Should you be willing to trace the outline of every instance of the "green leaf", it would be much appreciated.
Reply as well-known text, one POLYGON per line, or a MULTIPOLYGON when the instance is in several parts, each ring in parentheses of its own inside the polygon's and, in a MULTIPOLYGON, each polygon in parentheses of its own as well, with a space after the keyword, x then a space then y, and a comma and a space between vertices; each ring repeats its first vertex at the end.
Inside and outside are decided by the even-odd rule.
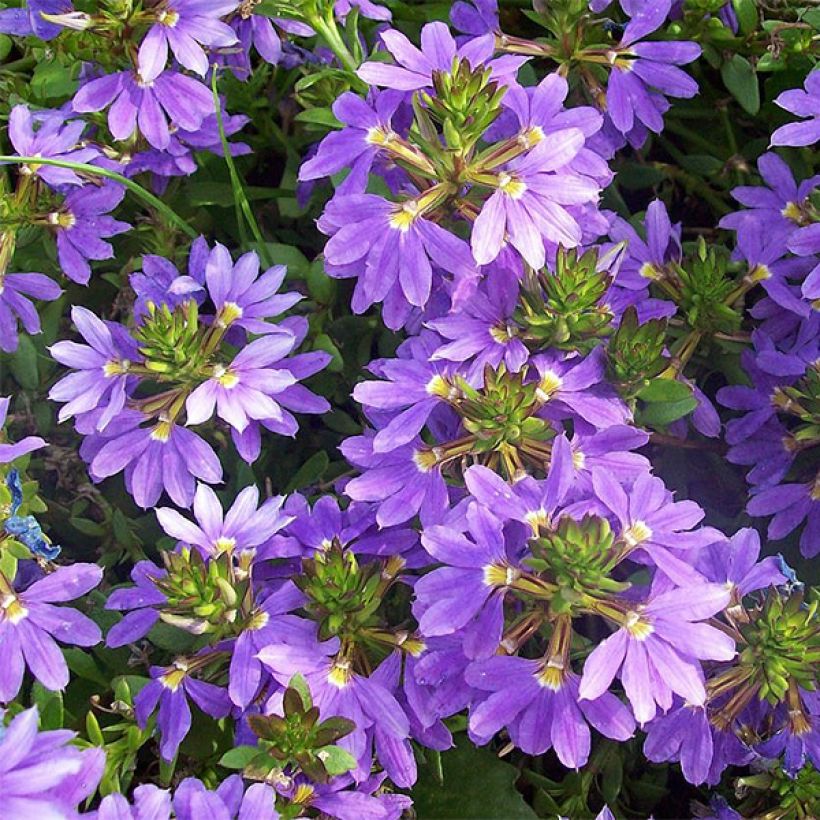
POLYGON ((49 62, 39 62, 34 71, 30 83, 33 92, 40 98, 44 99, 67 96, 73 94, 76 89, 76 80, 71 76, 79 70, 80 62, 76 62, 70 69, 55 61, 49 62))
POLYGON ((295 116, 295 120, 301 122, 325 126, 329 128, 341 128, 342 125, 335 116, 330 108, 312 108, 300 112, 295 116))
POLYGON ((27 390, 36 390, 39 385, 39 376, 36 346, 27 334, 20 334, 18 349, 11 358, 10 369, 15 379, 21 387, 27 390))
POLYGON ((664 427, 676 420, 690 414, 698 405, 698 401, 694 397, 672 402, 660 402, 649 405, 640 412, 640 426, 664 427))
POLYGON ((739 28, 742 34, 750 34, 757 28, 758 20, 758 14, 755 0, 732 0, 732 5, 738 20, 739 28))
POLYGON ((305 710, 309 710, 313 705, 311 693, 307 682, 303 676, 297 673, 296 675, 292 676, 288 683, 288 687, 297 691, 301 697, 305 710))
POLYGON ((439 820, 474 818, 485 820, 515 820, 537 817, 514 786, 519 773, 515 767, 499 759, 489 749, 473 747, 463 736, 456 747, 441 754, 442 778, 437 777, 436 767, 430 763, 420 766, 418 780, 411 793, 418 818, 435 818, 439 820))
POLYGON ((327 367, 327 371, 336 373, 342 372, 344 365, 344 361, 339 349, 328 334, 322 333, 315 338, 314 349, 324 351, 330 354, 332 358, 327 367))
POLYGON ((317 751, 317 755, 323 763, 329 775, 339 775, 352 770, 356 768, 357 764, 356 760, 350 753, 338 746, 327 746, 317 751))
POLYGON ((8 36, 4 34, 0 34, 0 62, 4 61, 8 56, 10 54, 13 43, 12 39, 8 36))
POLYGON ((755 70, 746 58, 739 54, 734 54, 731 58, 723 63, 721 67, 721 75, 726 87, 745 111, 752 115, 757 114, 760 108, 760 93, 758 80, 755 70))
POLYGON ((302 466, 285 489, 286 493, 292 492, 308 486, 318 481, 324 473, 329 464, 329 458, 326 452, 320 451, 309 458, 302 466))
POLYGON ((260 749, 252 746, 238 746, 225 753, 219 760, 219 764, 226 768, 241 770, 260 754, 260 749))
POLYGON ((32 687, 32 701, 38 708, 41 730, 55 730, 63 727, 63 701, 61 693, 48 690, 37 680, 32 687))
POLYGON ((691 388, 683 382, 669 379, 656 378, 652 380, 643 388, 637 394, 638 398, 650 403, 663 402, 675 402, 684 400, 690 398, 692 394, 691 388))

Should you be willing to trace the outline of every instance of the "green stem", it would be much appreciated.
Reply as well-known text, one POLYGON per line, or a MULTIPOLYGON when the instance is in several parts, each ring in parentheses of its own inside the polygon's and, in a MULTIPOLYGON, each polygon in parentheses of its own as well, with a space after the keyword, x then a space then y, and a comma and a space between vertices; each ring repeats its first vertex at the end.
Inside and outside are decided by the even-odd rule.
POLYGON ((192 239, 196 239, 198 234, 193 228, 165 203, 134 181, 116 172, 90 164, 40 157, 0 155, 0 163, 7 163, 41 165, 65 168, 116 181, 164 216, 168 221, 176 226, 192 239))
MULTIPOLYGON (((231 147, 225 132, 221 104, 219 98, 217 86, 217 70, 214 66, 211 81, 211 85, 214 101, 218 127, 225 161, 228 168, 235 199, 242 214, 256 241, 261 259, 266 268, 271 267, 273 262, 269 255, 265 241, 247 198, 242 181, 236 168, 231 151, 231 147)), ((242 221, 240 218, 239 223, 240 230, 242 230, 242 221)))
POLYGON ((339 31, 331 12, 327 20, 320 15, 312 15, 308 18, 308 22, 325 41, 345 68, 351 75, 351 85, 360 91, 367 91, 367 85, 357 76, 358 63, 348 48, 339 31))

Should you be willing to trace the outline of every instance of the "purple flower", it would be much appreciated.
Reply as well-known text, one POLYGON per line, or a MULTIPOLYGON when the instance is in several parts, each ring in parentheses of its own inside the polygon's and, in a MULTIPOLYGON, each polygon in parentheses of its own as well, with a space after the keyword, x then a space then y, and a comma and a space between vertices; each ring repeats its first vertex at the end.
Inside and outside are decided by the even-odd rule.
MULTIPOLYGON (((788 242, 788 249, 796 255, 804 257, 813 257, 813 261, 817 261, 817 257, 820 252, 820 222, 798 229, 792 234, 788 242)), ((812 301, 820 300, 820 262, 817 263, 803 282, 801 289, 803 298, 812 301)))
POLYGON ((136 381, 129 374, 130 365, 141 358, 135 343, 122 326, 115 323, 102 321, 86 308, 75 305, 72 309, 72 320, 83 338, 88 344, 80 344, 69 341, 61 341, 48 348, 55 360, 77 371, 60 379, 50 390, 49 397, 52 401, 65 402, 59 413, 59 422, 98 409, 102 411, 96 425, 98 430, 103 430, 124 408, 130 382, 136 381))
MULTIPOLYGON (((199 820, 204 816, 220 820, 234 818, 238 820, 278 820, 279 815, 275 808, 276 794, 271 786, 264 783, 253 783, 246 790, 242 778, 238 775, 232 775, 221 782, 215 790, 211 791, 200 780, 190 777, 181 781, 174 794, 173 803, 175 817, 179 820, 199 820)), ((162 817, 156 820, 166 820, 162 817)))
POLYGON ((530 362, 538 379, 537 395, 545 405, 539 415, 550 418, 567 418, 580 419, 598 429, 625 423, 630 419, 629 409, 605 382, 603 350, 598 348, 584 358, 577 357, 565 357, 562 353, 554 352, 533 356, 530 362))
POLYGON ((419 514, 422 521, 432 523, 440 518, 448 504, 447 488, 438 465, 429 463, 425 458, 426 446, 420 438, 387 453, 376 453, 373 448, 373 434, 346 438, 340 448, 346 459, 362 471, 362 475, 352 479, 345 486, 344 493, 353 500, 378 502, 377 523, 383 527, 404 523, 419 514))
POLYGON ((214 366, 212 377, 193 390, 186 401, 187 424, 192 425, 201 424, 210 419, 216 406, 217 415, 233 427, 237 432, 242 433, 251 421, 281 421, 283 412, 273 397, 295 383, 295 378, 288 370, 273 366, 293 349, 296 340, 293 334, 280 329, 250 343, 239 352, 230 364, 214 366))
MULTIPOLYGON (((63 114, 53 111, 33 116, 26 105, 16 105, 9 115, 8 133, 12 144, 18 155, 64 160, 80 163, 86 163, 98 157, 99 151, 93 148, 79 148, 78 144, 87 124, 80 120, 67 120, 63 114), (35 130, 35 122, 40 123, 35 130)), ((20 166, 20 174, 35 174, 52 187, 64 185, 83 185, 83 180, 71 169, 45 165, 28 164, 20 166)))
POLYGON ((172 509, 161 507, 156 510, 157 517, 164 531, 183 544, 198 548, 203 557, 217 556, 225 551, 237 556, 255 552, 255 548, 266 542, 289 521, 289 517, 281 514, 280 509, 284 500, 283 495, 269 498, 259 507, 259 492, 255 486, 243 488, 225 515, 217 496, 211 488, 199 483, 194 497, 193 510, 197 523, 193 523, 172 509))
POLYGON ((68 0, 27 0, 23 8, 9 8, 0 10, 0 32, 16 36, 34 36, 43 41, 48 41, 56 37, 63 31, 62 27, 45 19, 41 14, 67 14, 73 11, 72 3, 68 0))
MULTIPOLYGON (((245 253, 234 264, 229 251, 217 242, 210 252, 204 266, 204 282, 216 313, 215 321, 223 327, 238 327, 255 334, 263 334, 280 330, 277 326, 266 321, 281 314, 299 301, 303 297, 296 292, 278 293, 286 274, 286 267, 278 264, 259 275, 259 256, 254 252, 245 253)), ((202 273, 191 272, 198 282, 202 273)))
POLYGON ((481 383, 486 365, 496 369, 503 363, 510 372, 518 373, 529 359, 529 351, 519 336, 519 329, 511 318, 518 303, 519 283, 514 273, 498 266, 482 280, 475 292, 444 316, 428 321, 427 325, 448 341, 433 352, 430 359, 469 364, 464 374, 469 383, 481 383))
POLYGON ((495 472, 480 465, 473 465, 465 472, 465 483, 470 493, 477 501, 498 518, 518 521, 531 527, 537 532, 539 525, 550 526, 553 522, 553 517, 572 484, 574 477, 573 454, 565 435, 561 434, 553 440, 549 467, 546 480, 538 482, 529 475, 510 485, 495 472))
POLYGON ((393 329, 403 327, 413 307, 425 307, 433 287, 433 264, 456 276, 469 279, 475 277, 475 266, 469 249, 465 242, 422 215, 418 201, 410 198, 402 203, 393 203, 371 193, 337 197, 329 203, 319 223, 320 230, 332 236, 325 246, 328 275, 339 278, 358 277, 351 306, 355 313, 361 313, 376 302, 385 301, 384 321, 393 329))
POLYGON ((466 524, 469 537, 450 526, 440 525, 425 527, 422 534, 422 545, 435 560, 446 565, 424 576, 416 582, 413 610, 423 636, 450 635, 466 628, 465 650, 468 657, 484 657, 493 653, 501 640, 504 623, 503 605, 505 596, 521 573, 517 560, 515 544, 508 544, 500 520, 481 505, 472 503, 467 510, 466 524))
POLYGON ((164 489, 177 506, 188 507, 193 502, 196 479, 212 484, 222 481, 222 469, 218 458, 209 445, 195 433, 167 419, 149 420, 149 426, 141 426, 146 419, 141 412, 125 410, 101 433, 85 439, 80 453, 90 464, 90 473, 96 482, 125 470, 126 486, 137 504, 146 509, 154 506, 164 489))
POLYGON ((339 195, 364 192, 372 165, 383 146, 398 138, 391 124, 391 119, 404 98, 403 94, 391 91, 376 93, 372 106, 352 92, 345 92, 334 102, 332 109, 334 114, 346 127, 339 131, 332 132, 320 142, 316 154, 301 165, 299 172, 299 181, 307 181, 329 176, 350 167, 349 176, 336 188, 339 195))
POLYGON ((26 332, 33 335, 41 332, 41 326, 39 316, 29 297, 46 301, 52 301, 58 298, 63 291, 51 278, 39 273, 24 273, 8 274, 0 273, 0 349, 8 353, 16 352, 18 345, 18 335, 17 324, 19 320, 26 332))
POLYGON ((570 671, 554 667, 544 658, 537 660, 501 656, 475 662, 468 667, 465 675, 467 683, 477 689, 492 692, 489 696, 471 705, 469 726, 471 738, 480 744, 487 743, 500 728, 507 726, 512 742, 528 755, 540 755, 553 747, 563 766, 576 769, 586 764, 592 744, 588 722, 610 739, 625 741, 635 733, 635 722, 628 708, 614 695, 608 692, 593 700, 579 700, 578 689, 579 677, 570 671))
POLYGON ((139 48, 137 65, 140 74, 146 83, 156 80, 166 67, 169 48, 180 64, 186 68, 204 77, 208 70, 209 64, 208 56, 201 46, 218 47, 231 46, 237 42, 236 35, 231 27, 218 19, 235 10, 239 4, 239 0, 164 0, 159 5, 151 9, 156 21, 149 29, 139 48))
POLYGON ((600 189, 598 183, 567 168, 583 146, 585 138, 583 132, 577 128, 568 128, 553 133, 523 156, 513 161, 497 175, 496 189, 484 204, 473 226, 471 237, 471 247, 476 262, 483 266, 496 259, 507 237, 509 242, 532 268, 541 269, 546 260, 545 243, 575 248, 583 237, 581 226, 567 207, 597 202, 600 189))
POLYGON ((693 706, 704 706, 706 699, 703 676, 698 659, 729 660, 735 656, 734 641, 723 632, 701 621, 721 611, 729 602, 729 592, 725 587, 715 584, 701 584, 696 587, 683 587, 653 596, 644 604, 638 604, 624 613, 621 628, 594 649, 585 662, 579 693, 582 700, 595 700, 608 689, 615 675, 619 675, 638 722, 643 724, 653 719, 658 705, 666 712, 672 705, 673 692, 693 706))
MULTIPOLYGON (((62 818, 75 817, 80 804, 93 795, 102 776, 105 763, 105 752, 99 748, 81 750, 71 743, 75 736, 74 732, 63 730, 38 732, 38 709, 31 708, 16 715, 6 729, 0 733, 0 802, 4 816, 12 820, 16 818, 62 818)), ((11 660, 6 656, 4 665, 11 660)))
MULTIPOLYGON (((46 446, 46 441, 38 436, 28 436, 18 442, 13 444, 4 442, 0 444, 0 464, 6 464, 29 453, 46 446)), ((8 397, 0 397, 0 431, 5 426, 11 399, 8 397)))
POLYGON ((724 216, 718 226, 735 230, 745 229, 764 232, 781 231, 791 234, 796 224, 805 224, 810 204, 808 198, 820 182, 820 176, 814 176, 798 184, 792 171, 783 159, 773 152, 767 152, 758 159, 757 166, 765 186, 740 186, 732 189, 732 196, 746 209, 724 216))
POLYGON ((454 27, 458 30, 474 37, 484 35, 490 32, 495 33, 500 31, 499 14, 496 0, 475 0, 471 3, 461 0, 457 0, 452 6, 450 12, 450 19, 454 27))
POLYGON ((810 483, 789 483, 765 488, 753 495, 747 506, 747 512, 754 516, 773 516, 768 528, 768 537, 772 540, 780 540, 793 531, 805 520, 806 524, 800 538, 800 551, 806 558, 814 558, 820 551, 820 470, 810 483))
POLYGON ((381 62, 366 62, 356 71, 360 78, 371 85, 386 87, 401 91, 411 91, 432 86, 433 71, 451 72, 454 59, 466 59, 474 69, 483 66, 490 70, 492 78, 501 82, 514 77, 518 69, 528 58, 509 55, 493 60, 494 36, 489 33, 473 40, 458 48, 446 24, 441 22, 427 23, 421 30, 421 50, 415 47, 402 32, 391 29, 381 33, 381 40, 399 65, 392 65, 381 62))
POLYGON ((710 721, 706 707, 683 704, 652 720, 647 729, 647 736, 644 746, 644 753, 649 760, 658 763, 670 761, 679 762, 684 776, 693 786, 705 783, 716 785, 720 780, 722 773, 729 764, 739 765, 748 764, 755 755, 731 732, 721 732, 710 721))
POLYGON ((7 702, 16 696, 21 686, 25 669, 29 668, 36 679, 48 689, 56 691, 64 689, 69 681, 69 669, 56 641, 75 646, 94 646, 102 639, 99 627, 85 615, 70 607, 59 607, 54 604, 73 600, 84 595, 99 584, 102 578, 102 570, 94 564, 77 563, 67 567, 63 567, 35 582, 21 592, 16 592, 0 574, 0 583, 4 588, 0 589, 0 649, 5 660, 0 666, 0 702, 7 702))
POLYGON ((782 573, 783 559, 779 556, 769 556, 758 562, 761 547, 759 533, 751 528, 742 528, 726 542, 713 544, 703 549, 698 556, 697 565, 709 581, 725 584, 732 594, 733 599, 739 600, 751 592, 771 586, 776 586, 786 583, 786 576, 782 573))
POLYGON ((115 140, 129 140, 137 129, 155 149, 165 149, 171 144, 171 127, 192 131, 199 128, 205 118, 214 111, 214 102, 210 89, 195 79, 170 70, 149 81, 132 71, 121 71, 92 80, 83 85, 74 97, 73 108, 79 113, 97 112, 109 107, 108 126, 115 140))
POLYGON ((117 184, 107 182, 100 186, 86 185, 68 195, 59 209, 48 214, 48 221, 56 233, 58 260, 64 274, 73 281, 82 284, 87 284, 91 275, 89 260, 103 260, 113 258, 114 252, 111 244, 102 240, 130 230, 130 224, 113 219, 108 213, 118 206, 124 197, 125 189, 117 184))
MULTIPOLYGON (((376 681, 354 671, 349 660, 339 653, 339 641, 334 638, 324 643, 311 646, 279 644, 268 645, 258 653, 259 660, 271 669, 274 678, 284 687, 296 673, 303 675, 308 684, 315 705, 323 715, 334 715, 351 719, 356 725, 356 729, 337 743, 361 761, 367 753, 367 729, 377 724, 385 734, 397 741, 402 741, 409 736, 409 722, 402 708, 391 692, 376 681)), ((370 765, 368 756, 367 761, 368 771, 370 765)))
POLYGON ((665 487, 662 480, 647 473, 640 474, 629 493, 605 470, 595 470, 592 477, 593 488, 597 497, 617 518, 621 529, 620 539, 626 546, 632 559, 644 563, 649 562, 655 565, 674 582, 683 585, 692 585, 703 581, 703 577, 690 564, 675 553, 679 550, 696 550, 725 539, 719 531, 706 527, 691 531, 704 517, 704 510, 691 500, 672 502, 672 495, 665 487))
POLYGON ((169 792, 151 784, 144 784, 135 788, 131 805, 123 794, 113 793, 106 795, 101 801, 96 814, 90 813, 88 820, 169 820, 171 815, 171 796, 169 792))
POLYGON ((775 103, 791 113, 803 118, 808 118, 800 122, 787 124, 775 130, 771 136, 771 145, 792 146, 807 146, 812 145, 820 139, 820 71, 812 70, 807 76, 804 86, 805 90, 797 89, 789 90, 782 93, 775 99, 775 103))
POLYGON ((106 609, 118 611, 132 610, 110 629, 106 638, 106 645, 113 649, 135 641, 147 634, 161 616, 158 608, 168 603, 166 596, 158 589, 156 581, 167 574, 165 570, 148 561, 140 561, 135 564, 131 571, 131 579, 136 586, 114 590, 106 602, 106 609))
POLYGON ((151 667, 150 672, 152 680, 141 689, 134 699, 135 713, 138 724, 144 729, 149 718, 159 704, 157 724, 161 736, 160 753, 165 761, 173 760, 181 743, 191 728, 191 714, 188 697, 204 712, 214 718, 225 718, 233 707, 226 690, 192 677, 190 667, 190 661, 179 657, 171 667, 151 667))
POLYGON ((357 8, 361 16, 374 20, 383 21, 388 21, 392 19, 392 15, 389 9, 378 5, 368 0, 334 0, 334 12, 336 17, 343 22, 346 20, 347 16, 353 8, 357 8))
POLYGON ((623 134, 628 134, 638 121, 652 131, 659 133, 663 128, 663 119, 653 98, 659 96, 656 92, 677 98, 691 98, 697 93, 697 83, 677 66, 692 62, 701 54, 701 48, 697 43, 685 41, 665 42, 638 42, 661 26, 669 14, 670 0, 660 0, 630 11, 632 18, 625 29, 620 43, 607 55, 612 65, 606 96, 607 112, 614 126, 623 134))

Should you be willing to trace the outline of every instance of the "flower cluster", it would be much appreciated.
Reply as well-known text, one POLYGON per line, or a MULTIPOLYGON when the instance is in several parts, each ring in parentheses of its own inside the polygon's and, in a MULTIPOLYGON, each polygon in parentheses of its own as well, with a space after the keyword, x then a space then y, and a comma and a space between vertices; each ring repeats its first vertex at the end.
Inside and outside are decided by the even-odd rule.
MULTIPOLYGON (((813 817, 820 757, 820 601, 767 541, 811 559, 820 551, 820 183, 805 154, 783 151, 818 141, 820 71, 806 63, 818 17, 807 13, 779 28, 751 3, 536 2, 537 39, 506 33, 513 20, 491 0, 453 3, 450 26, 436 19, 410 37, 412 10, 396 14, 368 0, 86 2, 31 0, 0 11, 0 33, 26 54, 10 68, 71 63, 63 78, 36 69, 30 102, 8 104, 9 186, 0 200, 0 343, 19 391, 0 402, 0 428, 15 407, 0 452, 0 814, 43 817, 400 819, 463 749, 506 767, 480 746, 513 755, 540 814, 614 818, 606 804, 637 814, 632 793, 595 785, 592 773, 634 769, 636 757, 678 768, 692 787, 737 784, 750 817, 813 817), (718 74, 747 115, 761 108, 755 70, 805 77, 805 87, 767 98, 794 117, 760 136, 754 173, 711 75, 718 74), (719 119, 729 144, 712 170, 711 140, 686 124, 719 119), (734 513, 708 497, 714 487, 733 495, 734 513), (263 150, 275 142, 283 150, 271 164, 263 150), (749 797, 761 784, 777 797, 749 797)), ((697 816, 732 816, 719 795, 697 816)))

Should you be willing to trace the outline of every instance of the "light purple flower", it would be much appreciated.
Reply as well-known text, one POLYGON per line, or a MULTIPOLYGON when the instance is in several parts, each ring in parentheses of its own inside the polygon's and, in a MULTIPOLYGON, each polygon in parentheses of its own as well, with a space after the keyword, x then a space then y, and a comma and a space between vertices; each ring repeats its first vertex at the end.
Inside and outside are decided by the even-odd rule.
POLYGON ((29 0, 20 8, 5 8, 0 11, 0 33, 16 36, 34 36, 41 40, 46 41, 52 40, 62 32, 63 28, 45 19, 41 14, 69 14, 74 10, 70 0, 29 0))
POLYGON ((255 486, 247 487, 240 492, 225 515, 216 493, 207 485, 199 484, 194 497, 193 511, 197 524, 190 521, 171 508, 160 507, 156 511, 159 522, 165 532, 183 544, 197 548, 204 557, 214 557, 226 551, 237 556, 255 552, 255 548, 266 542, 289 521, 291 517, 281 514, 280 509, 284 500, 283 495, 269 498, 259 507, 259 491, 255 486))
POLYGON ((546 259, 545 242, 554 246, 575 247, 582 241, 582 229, 568 207, 597 202, 600 186, 591 178, 578 174, 567 167, 582 148, 585 140, 583 132, 577 128, 568 128, 551 134, 523 156, 513 161, 497 174, 497 187, 484 204, 473 226, 471 237, 471 247, 476 263, 485 266, 497 258, 506 240, 516 249, 530 266, 537 270, 544 266, 546 259))
MULTIPOLYGON (((820 252, 820 223, 815 223, 795 231, 788 240, 788 249, 793 253, 802 257, 812 257, 815 262, 820 252)), ((801 288, 802 296, 806 299, 812 301, 820 300, 820 260, 816 266, 809 272, 802 284, 801 288)))
POLYGON ((125 470, 126 486, 137 504, 146 509, 154 506, 164 490, 178 506, 187 507, 193 502, 196 479, 212 484, 222 481, 222 470, 219 460, 210 446, 194 432, 166 419, 148 420, 140 412, 126 410, 101 433, 85 440, 80 452, 90 463, 90 473, 96 482, 125 470), (147 420, 149 426, 140 426, 147 420))
POLYGON ((789 112, 805 119, 800 122, 784 125, 774 131, 771 138, 771 145, 792 146, 810 146, 817 142, 820 137, 820 71, 812 70, 807 76, 804 86, 805 90, 799 89, 788 90, 782 93, 775 99, 775 103, 789 112))
POLYGON ((351 306, 355 313, 361 313, 376 302, 385 301, 384 320, 389 327, 397 329, 403 326, 413 307, 425 307, 433 289, 433 264, 459 278, 472 279, 475 275, 475 266, 469 249, 465 242, 419 213, 419 206, 415 198, 396 204, 373 194, 356 194, 333 198, 319 221, 320 230, 331 236, 325 247, 328 275, 338 278, 358 277, 351 306))
POLYGON ((814 558, 820 551, 820 470, 812 481, 805 483, 790 483, 764 488, 753 495, 747 506, 747 512, 754 516, 773 516, 768 528, 768 537, 773 540, 780 540, 793 531, 805 520, 806 524, 800 538, 800 551, 806 558, 814 558))
POLYGON ((204 77, 208 71, 209 59, 202 46, 215 47, 231 46, 237 42, 236 35, 231 27, 219 19, 235 10, 239 4, 239 0, 165 0, 151 9, 156 21, 149 29, 139 48, 137 65, 141 76, 147 83, 156 80, 166 67, 169 48, 182 66, 204 77))
POLYGON ((131 225, 117 220, 107 214, 118 206, 124 197, 125 189, 118 184, 106 182, 100 186, 87 185, 70 193, 60 207, 48 215, 48 220, 56 234, 58 260, 65 275, 74 282, 87 285, 91 275, 89 260, 102 260, 114 258, 114 251, 110 243, 103 240, 130 230, 131 225))
POLYGON ((16 352, 18 345, 18 332, 17 325, 19 320, 26 332, 32 335, 41 333, 41 323, 36 309, 28 297, 46 301, 52 301, 58 298, 63 291, 51 278, 39 273, 18 273, 6 274, 0 273, 0 349, 8 353, 16 352))
POLYGON ((500 728, 507 726, 512 742, 528 755, 540 755, 553 748, 564 767, 577 769, 587 763, 591 745, 591 735, 588 722, 610 739, 623 741, 629 739, 635 732, 635 722, 629 709, 614 695, 608 692, 593 700, 578 700, 579 677, 568 670, 555 670, 548 666, 546 659, 535 660, 501 656, 478 661, 468 667, 465 677, 468 685, 493 693, 471 706, 469 727, 471 738, 480 744, 487 743, 500 728))
MULTIPOLYGON (((78 147, 87 123, 79 119, 69 120, 57 110, 33 115, 26 105, 15 105, 9 116, 8 131, 10 141, 18 155, 70 161, 80 163, 87 163, 99 156, 99 150, 89 147, 78 147)), ((35 174, 52 187, 67 185, 83 185, 83 180, 71 169, 45 165, 26 164, 20 166, 20 174, 35 174)))
POLYGON ((144 729, 150 716, 159 705, 157 724, 161 737, 160 753, 165 761, 173 760, 181 743, 191 728, 191 714, 188 697, 204 712, 215 719, 224 718, 229 714, 232 704, 225 689, 196 679, 190 674, 188 662, 183 658, 178 658, 171 667, 151 667, 150 672, 152 680, 141 689, 134 699, 135 713, 138 725, 144 729))
POLYGON ((64 689, 69 681, 69 669, 56 641, 75 646, 95 646, 101 639, 100 629, 91 619, 73 608, 53 605, 73 600, 84 595, 99 584, 102 578, 102 570, 94 564, 77 563, 57 570, 32 584, 20 593, 10 587, 3 589, 0 604, 0 647, 4 660, 0 667, 0 702, 7 702, 16 696, 22 684, 24 672, 27 666, 36 679, 48 689, 56 691, 64 689))
POLYGON ((130 804, 127 798, 123 794, 115 792, 107 795, 101 800, 98 810, 87 814, 88 820, 170 820, 171 812, 171 796, 169 792, 152 784, 143 784, 134 789, 133 798, 130 804))
POLYGON ((702 621, 722 610, 729 602, 729 591, 723 586, 715 584, 701 584, 696 587, 682 587, 651 597, 646 604, 637 604, 625 613, 622 627, 598 645, 586 659, 579 691, 581 700, 594 700, 607 691, 615 675, 619 675, 638 722, 643 724, 654 718, 658 706, 665 711, 672 707, 673 692, 694 706, 703 706, 707 700, 700 660, 729 660, 735 656, 735 642, 726 634, 702 621))
POLYGON ((356 724, 356 729, 337 743, 346 749, 360 762, 367 752, 367 730, 376 723, 391 738, 400 742, 409 736, 409 722, 402 708, 391 692, 375 680, 353 671, 349 660, 336 654, 340 647, 336 638, 311 646, 279 644, 268 645, 258 653, 258 658, 272 671, 274 678, 285 687, 296 673, 303 675, 310 689, 314 705, 325 715, 334 715, 348 718, 356 724))
POLYGON ((129 375, 130 366, 141 359, 137 346, 124 327, 112 322, 104 322, 84 307, 74 306, 71 313, 73 322, 87 344, 61 340, 49 348, 54 359, 76 371, 60 379, 49 391, 49 400, 65 403, 59 412, 59 422, 98 409, 102 411, 96 424, 98 430, 103 430, 124 408, 130 381, 132 389, 136 378, 129 375))
POLYGON ((239 352, 230 364, 214 366, 212 377, 193 390, 186 401, 187 425, 199 425, 210 419, 216 407, 217 415, 233 427, 237 432, 242 433, 251 421, 281 421, 283 412, 273 397, 295 383, 295 377, 287 370, 273 366, 293 349, 296 340, 293 334, 280 330, 268 334, 250 343, 239 352))
POLYGON ((391 120, 405 95, 391 91, 377 93, 371 105, 352 92, 345 92, 334 102, 332 109, 336 118, 346 126, 342 130, 331 132, 319 144, 316 154, 301 165, 299 172, 299 181, 308 181, 330 176, 346 168, 350 169, 348 176, 337 188, 338 194, 363 193, 366 187, 370 170, 383 145, 397 136, 392 127, 391 120))
MULTIPOLYGON (((80 804, 93 795, 102 776, 105 763, 105 752, 99 748, 81 750, 71 743, 77 734, 66 730, 38 732, 38 709, 32 708, 15 715, 8 727, 0 735, 0 802, 3 814, 9 820, 23 820, 27 818, 40 818, 47 820, 76 817, 80 804)), ((7 655, 3 664, 10 662, 7 655)))
POLYGON ((432 71, 451 72, 454 59, 466 59, 473 68, 485 67, 491 71, 491 78, 501 82, 514 77, 518 69, 528 58, 509 55, 493 60, 494 37, 491 33, 474 39, 458 48, 446 24, 441 22, 427 23, 421 30, 421 49, 416 48, 401 32, 391 29, 381 33, 381 40, 399 65, 392 65, 382 62, 366 62, 356 71, 360 78, 371 85, 382 86, 402 91, 411 91, 432 86, 432 71))
POLYGON ((659 133, 663 128, 663 119, 653 98, 659 96, 656 92, 678 98, 691 98, 697 93, 697 83, 678 66, 692 62, 701 54, 701 48, 697 43, 685 41, 663 42, 638 42, 665 23, 671 4, 670 0, 656 0, 631 11, 631 19, 624 31, 621 41, 612 51, 609 57, 612 67, 608 82, 606 100, 609 118, 618 131, 627 135, 639 120, 649 130, 659 133))
POLYGON ((595 470, 592 477, 593 488, 597 497, 616 517, 620 525, 620 539, 629 551, 630 559, 655 565, 674 582, 685 585, 698 584, 704 578, 692 567, 691 563, 678 555, 678 551, 693 551, 725 539, 719 531, 709 527, 692 530, 704 517, 704 510, 691 500, 672 502, 672 495, 666 488, 662 480, 647 473, 640 474, 629 493, 605 470, 595 470))
POLYGON ((115 140, 129 140, 137 129, 155 149, 166 149, 171 141, 171 128, 175 127, 190 131, 198 129, 205 118, 214 111, 214 100, 211 92, 205 85, 190 77, 168 69, 150 82, 132 71, 122 71, 91 80, 80 88, 73 100, 73 109, 79 113, 97 112, 109 107, 108 126, 115 140))

